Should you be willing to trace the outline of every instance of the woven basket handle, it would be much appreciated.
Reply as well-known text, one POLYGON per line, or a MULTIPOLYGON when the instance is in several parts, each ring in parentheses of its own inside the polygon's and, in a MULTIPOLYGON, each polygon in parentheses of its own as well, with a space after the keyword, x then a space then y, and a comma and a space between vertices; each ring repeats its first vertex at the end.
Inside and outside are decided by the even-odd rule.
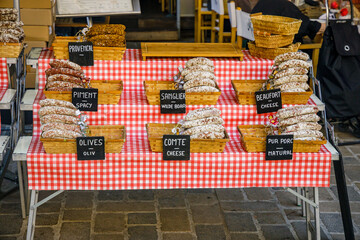
POLYGON ((267 36, 271 36, 271 33, 260 31, 258 30, 253 33, 257 35, 267 36))
POLYGON ((256 13, 249 15, 252 17, 262 15, 262 12, 258 12, 260 13, 256 13))

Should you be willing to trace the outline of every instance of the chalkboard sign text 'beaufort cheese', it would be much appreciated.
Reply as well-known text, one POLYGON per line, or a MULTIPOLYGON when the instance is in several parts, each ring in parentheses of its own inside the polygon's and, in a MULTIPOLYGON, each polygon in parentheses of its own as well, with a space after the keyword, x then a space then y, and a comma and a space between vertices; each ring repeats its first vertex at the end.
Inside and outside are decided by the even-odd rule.
POLYGON ((277 110, 282 108, 282 106, 281 91, 278 89, 273 89, 275 90, 259 91, 255 92, 256 103, 257 107, 257 114, 267 113, 272 112, 276 112, 277 110))

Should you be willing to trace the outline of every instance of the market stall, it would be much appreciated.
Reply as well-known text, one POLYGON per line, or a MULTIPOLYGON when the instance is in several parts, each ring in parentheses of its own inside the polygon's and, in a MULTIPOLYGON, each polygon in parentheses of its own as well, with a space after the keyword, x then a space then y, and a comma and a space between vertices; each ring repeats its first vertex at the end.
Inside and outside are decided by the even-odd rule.
MULTIPOLYGON (((254 153, 246 152, 241 145, 240 135, 237 129, 237 125, 247 125, 264 124, 270 114, 256 114, 256 105, 239 105, 231 80, 266 79, 273 61, 251 57, 248 52, 244 51, 244 62, 234 58, 214 58, 215 72, 221 93, 216 108, 222 111, 222 117, 225 121, 224 126, 230 138, 223 153, 191 153, 191 161, 163 161, 161 153, 156 153, 151 151, 146 129, 147 123, 177 123, 185 114, 160 114, 160 105, 148 105, 143 83, 145 80, 170 81, 177 72, 179 66, 183 66, 188 59, 174 58, 153 58, 143 61, 140 50, 126 50, 123 61, 95 60, 93 67, 83 67, 85 74, 92 79, 99 79, 112 81, 123 80, 123 91, 119 103, 114 105, 98 105, 98 112, 87 112, 89 125, 124 125, 126 129, 126 139, 121 153, 107 153, 105 161, 78 161, 75 154, 46 154, 40 139, 39 101, 45 98, 43 91, 46 80, 45 71, 54 54, 50 51, 46 50, 41 53, 38 63, 39 71, 39 90, 33 104, 34 120, 33 136, 25 158, 27 162, 29 187, 32 193, 29 223, 29 239, 33 232, 37 206, 41 205, 44 201, 37 203, 38 190, 98 190, 202 188, 278 187, 325 187, 329 185, 331 161, 337 159, 337 153, 330 144, 322 145, 320 151, 315 153, 295 153, 292 161, 265 161, 264 153, 254 153)), ((313 95, 307 104, 319 104, 324 109, 319 100, 313 95)), ((197 105, 188 105, 188 111, 202 107, 197 105)))
MULTIPOLYGON (((350 237, 352 226, 341 155, 333 145, 335 140, 331 138, 331 126, 326 123, 325 106, 314 93, 319 92, 319 83, 314 76, 309 57, 302 59, 288 59, 283 62, 295 60, 295 64, 291 67, 272 60, 281 54, 309 48, 292 42, 302 21, 271 16, 246 16, 247 21, 234 19, 235 14, 239 17, 242 13, 233 3, 229 5, 229 15, 233 28, 231 34, 231 44, 221 43, 201 44, 179 43, 142 43, 142 50, 126 49, 125 25, 92 26, 91 16, 107 14, 140 13, 139 1, 133 0, 126 2, 116 1, 112 4, 90 1, 83 6, 76 1, 72 1, 75 7, 69 9, 67 1, 58 1, 57 17, 86 16, 90 30, 84 29, 73 37, 56 37, 51 50, 44 49, 37 60, 29 56, 28 64, 37 68, 36 73, 38 89, 24 92, 24 83, 26 72, 22 42, 23 32, 18 29, 20 22, 7 24, 17 29, 15 43, 4 44, 0 47, 14 47, 14 51, 5 50, 6 54, 20 52, 14 56, 0 59, 0 109, 12 109, 11 145, 18 143, 13 155, 13 160, 17 161, 23 218, 26 218, 26 207, 30 204, 27 239, 34 238, 36 208, 65 190, 120 190, 153 189, 228 188, 263 187, 282 187, 297 196, 298 204, 303 206, 303 214, 306 218, 308 239, 311 234, 310 206, 314 207, 315 237, 320 239, 319 187, 328 187, 330 183, 331 160, 334 164, 345 234, 350 237), (307 110, 291 117, 304 120, 305 124, 293 124, 302 129, 295 134, 303 133, 307 136, 296 140, 294 133, 289 130, 295 142, 291 154, 291 160, 269 160, 265 148, 268 136, 286 133, 285 127, 274 131, 268 124, 274 120, 274 112, 258 114, 255 98, 255 91, 277 90, 281 95, 282 107, 289 109, 294 105, 303 105, 307 110), (107 144, 103 152, 104 160, 81 160, 77 151, 79 137, 101 136, 110 145, 109 136, 114 137, 111 151, 107 144), (51 114, 45 110, 56 110, 80 114, 81 121, 87 116, 85 130, 71 132, 78 138, 61 135, 68 132, 53 128, 51 114), (177 132, 183 136, 189 135, 189 158, 183 161, 165 159, 163 141, 165 135, 177 132), (52 65, 54 59, 70 59, 70 45, 94 47, 94 65, 73 70, 74 65, 65 67, 52 65), (87 85, 99 90, 99 104, 96 111, 77 113, 76 104, 72 105, 72 89, 87 85), (180 114, 163 114, 163 106, 159 106, 161 95, 160 90, 169 90, 180 89, 186 93, 186 110, 180 114), (199 71, 210 69, 211 74, 198 73, 186 80, 185 73, 192 57, 209 57, 210 66, 197 66, 199 71), (181 122, 200 108, 214 113, 215 124, 208 123, 209 119, 196 119, 198 125, 184 128, 181 122), (33 111, 33 136, 18 138, 21 121, 20 111, 33 111), (199 141, 192 127, 199 129, 222 129, 216 138, 199 141), (248 44, 250 51, 242 51, 242 37, 249 38, 239 30, 241 23, 246 23, 247 32, 253 31, 252 42, 248 44), (44 99, 59 99, 68 101, 71 110, 59 108, 55 105, 44 105, 44 99), (10 65, 15 65, 15 72, 12 82, 16 82, 16 90, 7 91, 10 65), (289 68, 295 69, 300 62, 300 71, 274 80, 274 75, 289 68), (42 201, 38 201, 38 193, 43 190, 59 190, 42 201), (321 132, 320 115, 324 121, 326 139, 321 132), (238 27, 238 45, 234 45, 235 38, 235 21, 238 27), (309 197, 309 188, 314 190, 313 199, 309 197), (313 120, 308 122, 308 109, 313 120), (42 120, 47 113, 47 124, 42 120), (97 7, 103 5, 100 13, 97 7), (308 133, 319 135, 309 137, 308 133), (59 134, 54 139, 50 135, 59 134), (13 101, 15 93, 17 102, 13 101), (93 133, 99 131, 100 136, 93 133)), ((15 10, 5 9, 11 19, 16 22, 15 10)), ((180 4, 178 0, 177 24, 180 19, 180 4)), ((8 145, 0 144, 0 155, 8 145)), ((219 43, 223 31, 219 24, 219 43)), ((213 26, 212 33, 217 32, 217 27, 213 26)), ((89 56, 84 62, 93 62, 89 56)), ((9 33, 14 34, 14 30, 6 29, 9 33)), ((67 114, 56 116, 67 118, 67 114)), ((316 56, 313 63, 316 69, 316 56)))

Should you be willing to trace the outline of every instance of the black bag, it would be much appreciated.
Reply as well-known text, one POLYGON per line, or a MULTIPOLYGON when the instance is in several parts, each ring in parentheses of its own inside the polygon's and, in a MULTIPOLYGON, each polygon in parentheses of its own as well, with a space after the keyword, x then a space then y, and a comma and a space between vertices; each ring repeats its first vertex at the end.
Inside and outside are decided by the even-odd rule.
POLYGON ((322 46, 320 50, 318 67, 317 72, 317 77, 322 86, 322 98, 326 106, 327 116, 330 118, 350 118, 356 116, 360 116, 360 36, 357 25, 352 25, 352 20, 331 20, 325 31, 322 46))

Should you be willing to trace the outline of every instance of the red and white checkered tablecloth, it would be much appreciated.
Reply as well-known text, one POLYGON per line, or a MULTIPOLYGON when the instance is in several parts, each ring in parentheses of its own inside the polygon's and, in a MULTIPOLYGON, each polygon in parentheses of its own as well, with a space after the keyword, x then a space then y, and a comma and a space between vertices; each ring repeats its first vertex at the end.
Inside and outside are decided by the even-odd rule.
MULTIPOLYGON (((143 91, 143 80, 170 80, 178 71, 178 66, 184 66, 188 58, 151 58, 144 62, 141 57, 141 50, 134 49, 126 50, 123 61, 104 61, 94 60, 94 67, 83 67, 85 75, 95 80, 124 80, 124 91, 143 91)), ((240 61, 236 58, 214 58, 215 71, 216 79, 221 90, 232 90, 231 82, 228 80, 243 79, 265 79, 268 75, 273 61, 253 57, 245 50, 244 61, 240 61)), ((53 56, 53 52, 49 50, 43 51, 39 59, 38 65, 39 69, 39 89, 43 89, 46 81, 45 70, 50 67, 49 63, 53 56)))
MULTIPOLYGON (((145 62, 142 61, 138 50, 127 50, 124 60, 119 62, 115 61, 95 61, 95 68, 85 68, 86 75, 94 79, 120 79, 124 81, 124 91, 118 105, 99 105, 98 113, 90 112, 85 113, 89 116, 88 124, 93 125, 125 125, 127 133, 127 138, 121 154, 106 154, 106 161, 76 161, 76 154, 46 154, 39 139, 40 131, 40 125, 38 113, 39 107, 38 101, 44 98, 44 94, 40 91, 34 104, 34 129, 32 142, 27 155, 29 185, 29 189, 49 190, 64 189, 68 190, 83 189, 161 189, 184 188, 224 188, 286 186, 311 186, 324 187, 329 185, 331 158, 329 151, 323 146, 319 153, 295 153, 293 161, 264 161, 264 153, 247 153, 241 148, 239 135, 235 126, 242 124, 263 124, 268 114, 257 115, 255 106, 249 105, 238 105, 230 83, 231 79, 264 79, 267 75, 272 62, 267 60, 255 59, 245 53, 245 60, 214 59, 219 86, 223 90, 216 107, 222 111, 222 116, 225 121, 224 125, 230 137, 230 141, 226 146, 224 153, 199 153, 191 154, 191 161, 162 161, 162 153, 155 153, 151 152, 146 133, 145 123, 174 123, 183 118, 184 114, 160 114, 159 106, 148 105, 142 84, 143 80, 162 80, 169 79, 176 71, 177 66, 184 64, 185 59, 151 59, 145 62)), ((45 76, 41 72, 47 68, 49 58, 45 56, 39 60, 40 86, 44 86, 45 76)), ((202 106, 188 106, 189 111, 202 106)), ((52 52, 47 52, 47 56, 51 56, 52 52)))
MULTIPOLYGON (((7 89, 8 87, 8 81, 9 76, 8 75, 7 62, 6 58, 0 58, 0 89, 7 89)), ((1 97, 2 99, 2 96, 1 97)))

